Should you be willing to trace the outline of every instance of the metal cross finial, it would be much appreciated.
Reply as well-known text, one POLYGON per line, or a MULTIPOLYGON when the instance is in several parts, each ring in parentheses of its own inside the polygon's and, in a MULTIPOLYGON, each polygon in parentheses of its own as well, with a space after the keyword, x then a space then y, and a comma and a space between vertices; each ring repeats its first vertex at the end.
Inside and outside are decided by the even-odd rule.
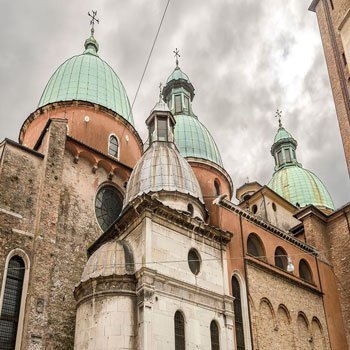
POLYGON ((97 11, 92 10, 92 14, 91 15, 89 11, 88 14, 91 18, 90 24, 91 26, 91 34, 93 37, 94 33, 94 25, 96 21, 99 25, 99 19, 96 18, 97 14, 97 11))
POLYGON ((278 118, 279 123, 279 127, 282 127, 282 123, 281 121, 282 115, 282 111, 278 109, 276 111, 275 117, 278 118))
POLYGON ((161 82, 160 81, 159 88, 159 100, 161 103, 162 99, 162 86, 163 86, 161 82))
POLYGON ((177 48, 172 52, 174 53, 174 57, 176 57, 176 65, 178 68, 178 62, 179 64, 178 58, 181 57, 179 53, 179 51, 177 48))

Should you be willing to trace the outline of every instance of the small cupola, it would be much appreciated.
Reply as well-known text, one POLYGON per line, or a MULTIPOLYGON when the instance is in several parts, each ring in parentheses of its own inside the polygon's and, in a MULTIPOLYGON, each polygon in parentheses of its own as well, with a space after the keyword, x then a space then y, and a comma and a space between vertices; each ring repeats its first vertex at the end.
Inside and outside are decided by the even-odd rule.
POLYGON ((147 119, 146 122, 149 132, 149 145, 156 141, 165 142, 174 142, 174 127, 176 122, 172 114, 167 105, 163 100, 161 93, 160 92, 159 100, 151 111, 150 115, 147 119))

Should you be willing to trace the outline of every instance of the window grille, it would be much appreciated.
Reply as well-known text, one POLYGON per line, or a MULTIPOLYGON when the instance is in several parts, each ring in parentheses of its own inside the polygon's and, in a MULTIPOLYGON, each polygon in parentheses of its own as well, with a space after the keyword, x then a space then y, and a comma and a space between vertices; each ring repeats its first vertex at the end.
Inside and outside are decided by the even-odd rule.
POLYGON ((212 321, 210 325, 211 343, 211 350, 220 350, 219 339, 219 329, 217 323, 214 321, 212 321))
POLYGON ((161 141, 168 141, 167 120, 167 118, 158 117, 157 122, 157 128, 158 140, 161 141))
POLYGON ((121 212, 123 203, 123 199, 119 192, 115 187, 111 186, 103 186, 97 194, 95 202, 95 211, 98 223, 104 232, 118 217, 121 212))
POLYGON ((235 325, 235 326, 237 350, 245 350, 244 334, 243 319, 242 312, 241 297, 240 286, 238 281, 236 277, 234 275, 232 278, 232 293, 235 299, 234 302, 235 325))
POLYGON ((185 350, 185 325, 184 318, 181 312, 177 311, 175 314, 174 318, 175 334, 175 350, 185 350))
POLYGON ((175 95, 175 113, 180 113, 182 110, 181 95, 175 95))
POLYGON ((15 256, 10 259, 8 266, 2 307, 0 319, 0 349, 5 350, 15 350, 18 321, 19 319, 23 285, 25 269, 25 265, 21 257, 15 256))
POLYGON ((109 141, 109 154, 114 157, 118 158, 118 154, 119 146, 118 139, 113 135, 111 135, 109 141))

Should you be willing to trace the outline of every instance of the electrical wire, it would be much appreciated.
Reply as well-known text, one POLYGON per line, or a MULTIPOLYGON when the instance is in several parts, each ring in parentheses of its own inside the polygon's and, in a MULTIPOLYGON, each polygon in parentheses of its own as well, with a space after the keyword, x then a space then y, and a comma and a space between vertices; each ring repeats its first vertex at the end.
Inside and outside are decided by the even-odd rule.
MULTIPOLYGON (((202 262, 215 261, 221 261, 221 257, 217 258, 211 258, 196 260, 183 259, 181 260, 163 260, 144 262, 139 262, 118 264, 112 263, 114 264, 93 264, 94 267, 122 267, 126 265, 132 265, 137 266, 139 265, 144 266, 158 264, 163 264, 182 263, 186 263, 190 261, 196 262, 198 261, 202 262)), ((300 253, 296 254, 282 255, 264 256, 252 256, 253 258, 264 261, 263 260, 268 258, 283 257, 292 257, 310 255, 307 253, 300 253)), ((227 261, 240 260, 246 257, 242 256, 237 257, 229 258, 223 258, 223 260, 227 261)), ((103 251, 104 253, 113 252, 117 252, 112 249, 108 249, 103 251)), ((8 269, 17 269, 19 270, 28 268, 20 268, 5 268, 8 269)))

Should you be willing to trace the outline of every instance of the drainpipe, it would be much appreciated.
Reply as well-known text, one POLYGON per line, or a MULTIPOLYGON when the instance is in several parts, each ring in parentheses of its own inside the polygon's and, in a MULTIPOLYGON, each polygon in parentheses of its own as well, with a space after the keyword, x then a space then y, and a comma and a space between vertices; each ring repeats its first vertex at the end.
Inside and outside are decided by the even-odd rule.
POLYGON ((249 322, 250 337, 251 345, 251 349, 253 349, 254 348, 253 343, 253 335, 251 323, 252 323, 250 307, 249 300, 249 286, 247 273, 247 269, 245 257, 246 253, 245 254, 244 243, 243 231, 242 222, 242 215, 243 214, 239 213, 240 225, 240 229, 241 241, 243 257, 244 269, 244 276, 246 284, 246 294, 248 310, 249 322))

